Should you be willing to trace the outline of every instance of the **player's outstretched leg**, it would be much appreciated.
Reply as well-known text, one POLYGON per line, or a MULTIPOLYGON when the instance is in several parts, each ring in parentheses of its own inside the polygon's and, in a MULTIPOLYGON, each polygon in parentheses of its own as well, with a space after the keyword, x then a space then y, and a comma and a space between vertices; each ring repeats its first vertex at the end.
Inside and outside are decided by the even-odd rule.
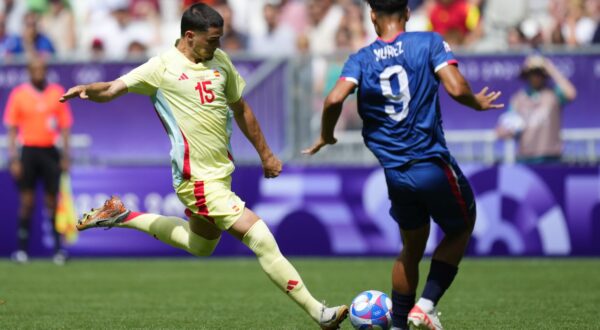
POLYGON ((187 221, 176 217, 170 217, 153 214, 148 214, 132 212, 125 207, 119 198, 114 196, 106 201, 102 207, 85 214, 79 221, 76 228, 81 231, 91 228, 100 227, 112 228, 110 227, 130 228, 142 231, 165 243, 177 248, 183 249, 196 256, 210 256, 220 240, 220 236, 213 240, 206 239, 192 232, 187 221))
POLYGON ((338 329, 340 324, 347 316, 348 310, 347 306, 340 306, 328 308, 316 300, 310 293, 306 287, 297 271, 293 266, 281 253, 275 239, 266 224, 255 214, 247 208, 241 218, 228 230, 231 234, 239 239, 255 253, 262 268, 276 286, 284 292, 310 315, 314 321, 318 323, 322 329, 338 329))
POLYGON ((397 258, 392 271, 392 285, 393 289, 392 294, 393 307, 392 312, 392 322, 394 330, 404 330, 408 329, 408 315, 415 303, 416 291, 418 284, 419 274, 418 265, 423 256, 429 234, 430 227, 427 225, 414 230, 401 230, 403 244, 403 248, 399 257, 397 258))

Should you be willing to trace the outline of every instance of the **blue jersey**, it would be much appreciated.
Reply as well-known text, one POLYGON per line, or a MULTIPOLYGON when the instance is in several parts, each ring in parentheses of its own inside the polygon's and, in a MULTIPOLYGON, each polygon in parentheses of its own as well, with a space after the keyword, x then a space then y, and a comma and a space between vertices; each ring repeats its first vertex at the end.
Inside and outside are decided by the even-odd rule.
POLYGON ((353 82, 358 86, 358 110, 363 122, 363 135, 366 145, 376 156, 384 168, 394 168, 399 167, 411 161, 436 157, 449 160, 450 156, 443 133, 438 93, 439 83, 436 72, 446 66, 457 63, 452 51, 439 34, 430 32, 404 32, 392 40, 386 41, 379 39, 350 56, 344 66, 341 79, 353 82))

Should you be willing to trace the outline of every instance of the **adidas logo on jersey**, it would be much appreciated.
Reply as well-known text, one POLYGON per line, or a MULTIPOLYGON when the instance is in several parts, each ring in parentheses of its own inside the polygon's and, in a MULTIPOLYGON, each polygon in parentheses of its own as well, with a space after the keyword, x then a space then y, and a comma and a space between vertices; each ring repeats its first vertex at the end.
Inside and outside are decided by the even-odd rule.
POLYGON ((299 281, 291 280, 289 280, 287 284, 286 290, 287 289, 286 293, 288 293, 292 290, 298 285, 299 281))
POLYGON ((184 73, 182 73, 178 80, 180 81, 189 79, 189 77, 184 73))

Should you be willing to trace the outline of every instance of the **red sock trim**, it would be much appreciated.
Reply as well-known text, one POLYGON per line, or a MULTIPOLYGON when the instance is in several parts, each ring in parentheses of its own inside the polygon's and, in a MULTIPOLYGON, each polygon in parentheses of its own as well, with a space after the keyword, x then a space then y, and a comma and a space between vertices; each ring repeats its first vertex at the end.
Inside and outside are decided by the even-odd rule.
POLYGON ((128 215, 123 221, 123 222, 127 222, 132 220, 137 217, 145 213, 139 212, 133 212, 133 211, 128 214, 128 215))

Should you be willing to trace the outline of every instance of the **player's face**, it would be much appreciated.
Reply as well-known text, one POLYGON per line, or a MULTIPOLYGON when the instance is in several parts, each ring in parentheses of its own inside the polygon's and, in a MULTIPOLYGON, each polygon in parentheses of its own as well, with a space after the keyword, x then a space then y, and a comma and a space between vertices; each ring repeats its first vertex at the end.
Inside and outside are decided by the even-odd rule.
POLYGON ((223 28, 209 27, 208 31, 197 32, 193 32, 192 47, 195 57, 203 61, 207 61, 212 59, 216 50, 216 49, 220 47, 220 39, 223 35, 223 28))
POLYGON ((46 67, 44 63, 40 61, 36 62, 33 62, 29 64, 29 71, 31 82, 34 84, 41 84, 45 81, 46 77, 46 67))

